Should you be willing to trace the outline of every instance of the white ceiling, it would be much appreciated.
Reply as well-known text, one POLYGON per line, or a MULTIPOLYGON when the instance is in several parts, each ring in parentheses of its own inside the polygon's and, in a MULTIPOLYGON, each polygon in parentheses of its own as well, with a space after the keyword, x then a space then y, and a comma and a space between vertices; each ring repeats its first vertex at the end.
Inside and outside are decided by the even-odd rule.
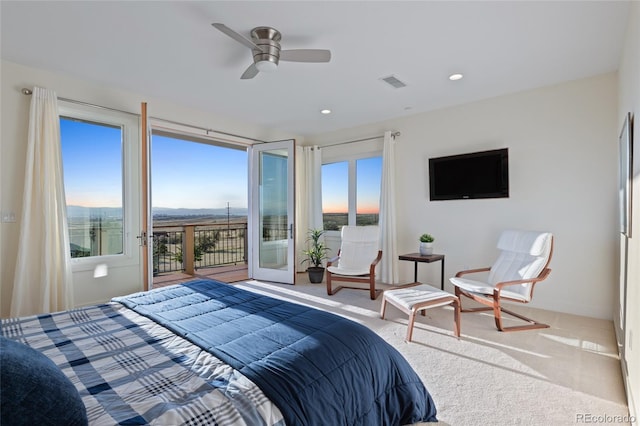
POLYGON ((514 1, 508 2, 462 1, 279 1, 199 1, 144 1, 16 2, 1 0, 1 59, 69 74, 87 80, 208 111, 218 115, 308 136, 614 71, 618 68, 630 3, 613 1, 514 1), (248 37, 253 26, 271 26, 282 32, 282 49, 312 48, 332 50, 332 62, 321 64, 282 62, 275 73, 262 73, 250 81, 238 78, 252 61, 250 50, 212 27, 212 22, 221 22, 248 37), (379 80, 392 74, 408 85, 396 90, 379 80), (452 82, 446 77, 455 71, 465 74, 461 81, 452 82), (334 113, 325 117, 318 112, 329 107, 334 113))

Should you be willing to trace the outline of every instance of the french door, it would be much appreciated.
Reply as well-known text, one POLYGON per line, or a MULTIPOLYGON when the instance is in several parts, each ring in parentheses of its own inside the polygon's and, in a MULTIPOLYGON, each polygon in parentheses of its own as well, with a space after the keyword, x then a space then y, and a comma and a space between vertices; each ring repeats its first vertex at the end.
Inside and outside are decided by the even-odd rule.
POLYGON ((294 141, 290 140, 251 146, 249 153, 249 204, 248 227, 250 245, 249 260, 249 276, 254 279, 293 284, 295 276, 294 211, 294 141))

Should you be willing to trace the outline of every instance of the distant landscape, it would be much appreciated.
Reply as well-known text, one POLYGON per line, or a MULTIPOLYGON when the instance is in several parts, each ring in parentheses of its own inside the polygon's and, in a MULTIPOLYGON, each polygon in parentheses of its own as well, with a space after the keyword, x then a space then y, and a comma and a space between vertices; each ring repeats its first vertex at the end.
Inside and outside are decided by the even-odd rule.
MULTIPOLYGON (((227 213, 233 216, 247 216, 248 208, 238 208, 232 207, 228 208, 202 208, 198 209, 176 208, 155 207, 151 209, 153 218, 172 217, 189 217, 206 216, 227 217, 227 213)), ((83 217, 122 218, 122 208, 118 207, 88 207, 70 205, 66 207, 68 218, 83 217)))
MULTIPOLYGON (((330 230, 339 231, 344 226, 348 224, 348 213, 323 213, 323 225, 325 230, 330 230)), ((379 221, 379 214, 356 214, 356 225, 361 226, 373 225, 377 225, 379 221)))
POLYGON ((202 208, 198 209, 178 208, 152 207, 152 213, 153 217, 174 216, 172 217, 181 216, 222 216, 226 217, 228 212, 232 216, 247 216, 248 212, 247 208, 236 207, 224 208, 202 208))
MULTIPOLYGON (((222 263, 235 262, 237 258, 246 259, 246 236, 243 230, 247 227, 247 208, 192 209, 184 208, 153 208, 153 219, 154 234, 163 235, 174 235, 172 243, 162 251, 171 258, 166 261, 172 265, 166 269, 175 270, 182 269, 181 262, 180 249, 185 225, 197 225, 198 227, 197 244, 204 244, 203 253, 224 252, 233 252, 233 260, 215 260, 222 263), (223 245, 218 232, 226 232, 227 236, 223 245), (231 237, 239 241, 230 244, 231 237)), ((93 208, 77 206, 68 206, 69 228, 72 257, 82 257, 118 254, 123 252, 123 221, 121 208, 93 208)), ((263 241, 273 241, 287 238, 288 224, 285 216, 274 215, 264 217, 262 235, 263 241)), ((348 213, 324 213, 323 218, 324 230, 339 231, 348 221, 348 213)), ((361 226, 378 224, 380 214, 357 214, 356 224, 361 226)), ((198 266, 206 266, 210 264, 206 259, 198 260, 198 266)))
POLYGON ((247 215, 208 214, 205 213, 201 214, 182 214, 170 215, 164 214, 158 215, 154 214, 152 219, 155 227, 164 227, 188 225, 196 225, 219 224, 228 222, 232 224, 247 223, 247 215))
MULTIPOLYGON (((123 252, 123 221, 122 208, 97 207, 67 206, 71 252, 71 258, 119 254, 123 252)), ((185 225, 215 226, 219 229, 225 225, 235 228, 240 227, 246 230, 247 218, 247 208, 192 209, 178 208, 153 208, 153 215, 154 228, 181 227, 185 225)))
MULTIPOLYGON (((162 226, 171 226, 166 222, 173 222, 177 225, 191 223, 218 223, 222 221, 247 222, 248 209, 240 207, 220 208, 201 208, 197 209, 154 207, 152 211, 153 222, 162 222, 162 226)), ((67 206, 67 212, 70 222, 81 223, 81 219, 93 221, 99 219, 113 221, 122 220, 122 208, 97 207, 67 206)), ((324 230, 339 230, 348 223, 348 213, 323 213, 324 230)), ((361 226, 378 224, 380 214, 373 213, 369 214, 356 214, 356 224, 361 226)))

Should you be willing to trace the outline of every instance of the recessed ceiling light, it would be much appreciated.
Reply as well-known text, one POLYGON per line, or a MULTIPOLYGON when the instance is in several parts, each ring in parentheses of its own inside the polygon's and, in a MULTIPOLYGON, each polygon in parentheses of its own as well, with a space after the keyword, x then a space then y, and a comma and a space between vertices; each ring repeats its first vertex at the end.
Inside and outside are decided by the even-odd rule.
POLYGON ((332 111, 329 109, 324 109, 320 111, 321 113, 327 115, 325 114, 330 114, 332 111))
POLYGON ((463 74, 457 73, 453 74, 452 73, 449 77, 450 80, 453 81, 459 80, 463 78, 463 74))

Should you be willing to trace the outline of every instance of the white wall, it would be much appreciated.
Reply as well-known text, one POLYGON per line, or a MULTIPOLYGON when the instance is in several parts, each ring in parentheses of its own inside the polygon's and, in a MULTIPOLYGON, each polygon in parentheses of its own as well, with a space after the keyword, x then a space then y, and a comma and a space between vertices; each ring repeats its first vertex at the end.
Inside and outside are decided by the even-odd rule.
MULTIPOLYGON (((305 144, 337 142, 381 134, 389 129, 402 131, 397 147, 398 174, 397 179, 399 252, 417 251, 417 237, 425 231, 436 235, 436 251, 446 254, 446 277, 465 267, 489 265, 495 254, 495 241, 500 230, 509 227, 549 230, 555 234, 556 244, 551 277, 536 289, 533 306, 607 319, 615 317, 618 308, 619 238, 617 222, 617 139, 625 112, 636 113, 636 148, 640 137, 637 118, 640 109, 640 3, 633 1, 619 75, 609 74, 437 111, 420 114, 309 138, 305 144), (428 201, 427 160, 432 157, 508 146, 510 153, 511 195, 510 199, 433 202, 428 201)), ((133 93, 117 90, 65 76, 7 62, 1 62, 0 205, 2 211, 13 211, 20 220, 29 98, 19 93, 21 88, 37 85, 54 89, 61 96, 138 113, 140 101, 148 101, 151 115, 267 140, 286 139, 292 136, 218 117, 133 93)), ((636 412, 640 404, 640 314, 637 308, 640 304, 640 176, 636 173, 633 190, 633 221, 636 233, 629 241, 629 291, 627 295, 626 351, 629 380, 630 408, 636 412)), ((0 224, 0 316, 8 316, 19 226, 18 222, 0 224)), ((381 140, 325 149, 328 156, 333 151, 363 152, 381 149, 381 140)), ((439 282, 439 267, 420 265, 420 277, 433 282, 439 282)), ((403 263, 401 279, 412 280, 413 264, 403 263)), ((636 155, 636 171, 640 170, 640 155, 636 155)))
MULTIPOLYGON (((402 131, 397 147, 398 172, 397 181, 399 236, 398 247, 400 252, 416 251, 418 234, 429 232, 436 236, 436 251, 446 254, 446 276, 464 268, 490 264, 495 255, 495 242, 499 230, 509 227, 549 230, 557 236, 551 278, 536 289, 533 306, 590 316, 611 319, 617 273, 617 139, 618 129, 616 75, 610 74, 371 125, 324 135, 307 142, 321 144, 382 134, 388 128, 402 131), (427 161, 429 157, 502 147, 510 148, 510 177, 511 195, 510 199, 429 202, 428 198, 427 161)), ((61 96, 135 112, 141 101, 149 101, 152 115, 266 139, 278 139, 292 136, 272 134, 268 130, 226 120, 164 102, 31 68, 2 62, 2 138, 1 199, 3 211, 15 211, 20 218, 28 107, 29 99, 19 92, 19 88, 37 85, 52 88, 61 96)), ((2 225, 2 285, 0 290, 2 313, 8 312, 19 227, 17 223, 2 225)), ((369 141, 331 149, 371 151, 379 149, 380 141, 369 141)), ((438 282, 439 268, 421 265, 421 278, 438 282)), ((412 263, 402 263, 402 280, 412 279, 412 263)))
MULTIPOLYGON (((617 79, 614 73, 389 121, 306 139, 305 143, 324 144, 382 134, 386 130, 401 131, 396 148, 398 220, 398 249, 400 253, 417 252, 419 235, 426 232, 435 235, 435 251, 446 255, 446 279, 465 267, 489 266, 495 258, 498 233, 505 227, 552 231, 555 236, 555 249, 550 278, 536 287, 534 300, 531 306, 611 320, 617 277, 617 252, 618 248, 617 215, 617 79), (429 201, 428 186, 428 158, 497 148, 508 147, 510 159, 510 199, 429 201)), ((420 265, 420 279, 439 283, 439 267, 420 265)), ((413 263, 401 262, 401 281, 413 281, 413 263)), ((347 147, 351 150, 370 150, 379 140, 347 147)))
MULTIPOLYGON (((274 140, 296 138, 295 135, 286 134, 220 117, 216 117, 202 111, 191 109, 164 101, 75 79, 71 77, 3 61, 1 65, 1 119, 0 198, 1 210, 15 212, 17 221, 13 223, 0 223, 0 315, 6 318, 9 314, 16 257, 15 253, 18 239, 24 182, 24 168, 26 153, 27 125, 30 97, 23 95, 19 89, 39 86, 55 90, 60 97, 76 100, 136 113, 140 113, 140 102, 148 102, 149 115, 207 128, 211 128, 263 140, 274 140)), ((114 295, 113 290, 101 288, 97 285, 91 288, 76 288, 75 299, 77 305, 107 300, 114 295)), ((137 291, 143 289, 140 278, 120 285, 117 293, 137 291)))
POLYGON ((627 29, 624 49, 619 71, 619 83, 618 88, 619 94, 618 113, 616 117, 617 128, 620 132, 626 112, 631 112, 635 116, 634 149, 634 178, 632 186, 632 237, 628 241, 627 266, 627 292, 626 296, 627 314, 625 329, 625 345, 624 349, 627 371, 627 391, 631 413, 638 418, 640 407, 640 312, 638 308, 640 304, 640 130, 639 118, 640 114, 640 2, 632 2, 627 29))

